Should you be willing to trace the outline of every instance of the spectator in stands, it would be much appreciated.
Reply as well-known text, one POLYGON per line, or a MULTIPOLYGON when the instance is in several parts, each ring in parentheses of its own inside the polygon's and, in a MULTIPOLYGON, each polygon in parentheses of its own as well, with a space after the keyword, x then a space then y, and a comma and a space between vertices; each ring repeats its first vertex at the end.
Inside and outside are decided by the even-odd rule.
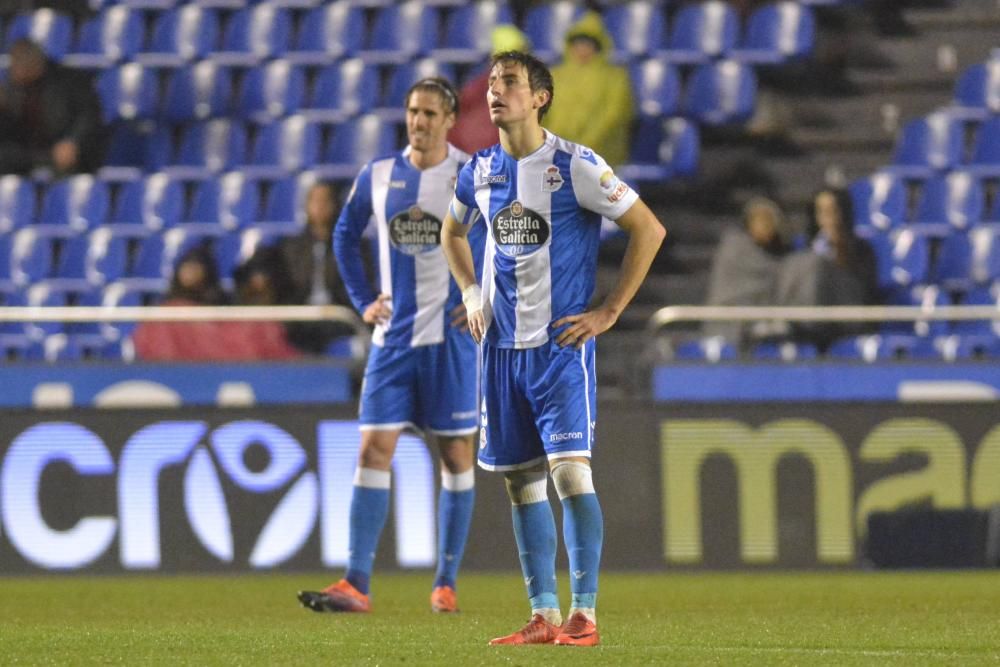
MULTIPOLYGON (((879 302, 877 267, 875 253, 868 243, 855 235, 853 207, 849 194, 844 189, 823 189, 815 195, 809 207, 806 234, 808 247, 789 256, 782 263, 777 289, 777 305, 812 306, 855 305, 870 305, 879 302)), ((822 350, 838 337, 860 332, 857 326, 834 324, 807 323, 793 327, 796 337, 815 343, 822 350)))
POLYGON ((560 92, 554 97, 544 126, 554 134, 592 149, 612 166, 624 163, 628 156, 631 126, 634 114, 634 105, 629 76, 626 70, 609 62, 614 45, 600 15, 590 10, 567 32, 563 63, 551 69, 555 90, 560 92))
MULTIPOLYGON (((732 226, 723 232, 712 260, 707 300, 707 305, 724 306, 767 306, 774 305, 782 259, 790 252, 791 231, 783 212, 777 203, 765 197, 754 197, 744 206, 741 226, 732 226)), ((704 327, 705 334, 722 336, 734 344, 742 345, 752 338, 767 335, 757 326, 756 332, 752 325, 727 322, 707 322, 704 327)))
MULTIPOLYGON (((280 247, 289 282, 288 291, 285 302, 296 304, 352 306, 332 252, 332 233, 339 210, 336 185, 329 182, 318 182, 310 188, 305 201, 306 226, 302 233, 284 240, 280 247)), ((352 326, 336 322, 295 322, 288 324, 289 340, 302 352, 319 355, 324 354, 333 339, 354 334, 352 326)))
POLYGON ((49 60, 38 45, 27 39, 19 39, 10 47, 10 66, 7 80, 0 85, 0 173, 28 173, 36 168, 48 168, 58 174, 95 171, 102 161, 102 134, 100 103, 92 83, 86 74, 62 66, 49 60))
MULTIPOLYGON (((470 154, 499 143, 499 132, 491 121, 486 97, 488 88, 489 68, 484 66, 481 72, 467 82, 460 91, 459 105, 463 112, 448 135, 448 141, 464 151, 470 154)), ((491 34, 492 53, 519 51, 529 52, 531 45, 526 35, 513 25, 504 24, 496 26, 491 34)))

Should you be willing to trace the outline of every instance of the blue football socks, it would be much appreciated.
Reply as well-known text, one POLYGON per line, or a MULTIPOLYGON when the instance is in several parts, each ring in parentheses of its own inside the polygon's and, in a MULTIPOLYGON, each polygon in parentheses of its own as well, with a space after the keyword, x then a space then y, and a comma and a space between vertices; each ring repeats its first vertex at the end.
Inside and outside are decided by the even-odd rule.
POLYGON ((456 588, 457 576, 470 528, 475 500, 474 471, 471 469, 463 473, 453 474, 442 471, 442 487, 439 498, 438 515, 438 565, 434 587, 445 586, 456 588))
POLYGON ((563 510, 563 533, 568 555, 572 598, 571 608, 595 608, 598 585, 598 575, 603 538, 603 520, 601 508, 595 493, 585 493, 566 497, 562 500, 563 510))
POLYGON ((513 525, 526 586, 532 609, 559 609, 556 589, 555 563, 557 540, 554 518, 550 504, 547 500, 512 506, 513 525))
POLYGON ((388 514, 390 490, 390 472, 358 467, 355 477, 349 520, 350 534, 349 542, 350 552, 348 566, 345 578, 361 593, 368 594, 376 549, 388 514))

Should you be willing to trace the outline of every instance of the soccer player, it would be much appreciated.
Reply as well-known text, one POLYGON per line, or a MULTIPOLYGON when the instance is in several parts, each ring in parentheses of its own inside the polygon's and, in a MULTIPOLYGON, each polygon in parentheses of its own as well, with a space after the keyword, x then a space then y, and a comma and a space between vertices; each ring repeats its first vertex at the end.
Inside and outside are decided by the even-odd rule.
POLYGON ((491 640, 491 644, 553 644, 591 646, 599 644, 595 609, 604 525, 589 466, 596 418, 595 337, 611 327, 639 288, 666 233, 662 225, 636 194, 592 150, 552 135, 539 125, 554 96, 551 74, 542 62, 521 52, 505 52, 492 57, 488 97, 492 122, 500 128, 500 144, 477 153, 460 172, 455 195, 442 232, 442 246, 463 294, 473 338, 482 342, 484 413, 481 426, 479 466, 504 473, 512 508, 514 530, 532 612, 530 623, 513 634, 491 640), (588 308, 594 288, 601 216, 612 219, 630 235, 617 283, 600 305, 588 308), (569 560, 572 602, 564 625, 556 592, 556 527, 547 494, 546 464, 563 507, 563 533, 569 560), (486 219, 488 234, 480 288, 469 242, 469 211, 476 209, 486 219))
MULTIPOLYGON (((388 512, 392 458, 403 428, 422 428, 427 444, 436 444, 440 451, 442 488, 439 501, 439 562, 430 605, 437 612, 457 612, 456 579, 471 521, 474 498, 474 435, 478 428, 478 348, 469 333, 460 292, 451 277, 440 246, 441 225, 453 193, 456 176, 469 157, 446 142, 446 135, 458 115, 457 95, 448 81, 437 77, 420 80, 407 93, 405 106, 408 146, 400 152, 367 164, 357 177, 334 231, 334 250, 352 302, 367 322, 375 326, 360 399, 361 442, 350 512, 349 562, 344 578, 320 591, 300 591, 299 602, 315 611, 370 612, 369 587, 375 552, 388 512), (376 222, 379 290, 369 284, 361 258, 362 233, 372 217, 376 222)), ((486 230, 477 223, 478 233, 480 247, 486 230)))

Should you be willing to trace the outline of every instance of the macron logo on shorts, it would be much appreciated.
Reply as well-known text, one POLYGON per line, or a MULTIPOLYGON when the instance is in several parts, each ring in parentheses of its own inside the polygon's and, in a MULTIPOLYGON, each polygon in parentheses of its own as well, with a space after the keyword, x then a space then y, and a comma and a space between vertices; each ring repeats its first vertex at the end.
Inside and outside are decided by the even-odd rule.
POLYGON ((570 440, 580 440, 584 438, 582 432, 566 432, 562 433, 550 434, 550 442, 555 443, 570 440))

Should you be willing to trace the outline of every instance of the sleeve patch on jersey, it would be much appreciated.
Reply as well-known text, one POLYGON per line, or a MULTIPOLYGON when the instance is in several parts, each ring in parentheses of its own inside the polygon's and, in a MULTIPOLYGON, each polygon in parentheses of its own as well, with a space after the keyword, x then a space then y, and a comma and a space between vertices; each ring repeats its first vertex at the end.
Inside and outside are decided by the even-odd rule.
POLYGON ((564 181, 557 166, 551 165, 545 169, 542 175, 541 188, 543 192, 554 192, 559 190, 563 186, 564 181))
POLYGON ((610 203, 615 203, 622 199, 629 191, 629 186, 623 182, 619 181, 618 182, 614 190, 607 198, 610 203))
POLYGON ((595 155, 593 151, 589 148, 581 147, 579 151, 579 156, 586 161, 589 162, 595 166, 597 166, 597 160, 595 155))

